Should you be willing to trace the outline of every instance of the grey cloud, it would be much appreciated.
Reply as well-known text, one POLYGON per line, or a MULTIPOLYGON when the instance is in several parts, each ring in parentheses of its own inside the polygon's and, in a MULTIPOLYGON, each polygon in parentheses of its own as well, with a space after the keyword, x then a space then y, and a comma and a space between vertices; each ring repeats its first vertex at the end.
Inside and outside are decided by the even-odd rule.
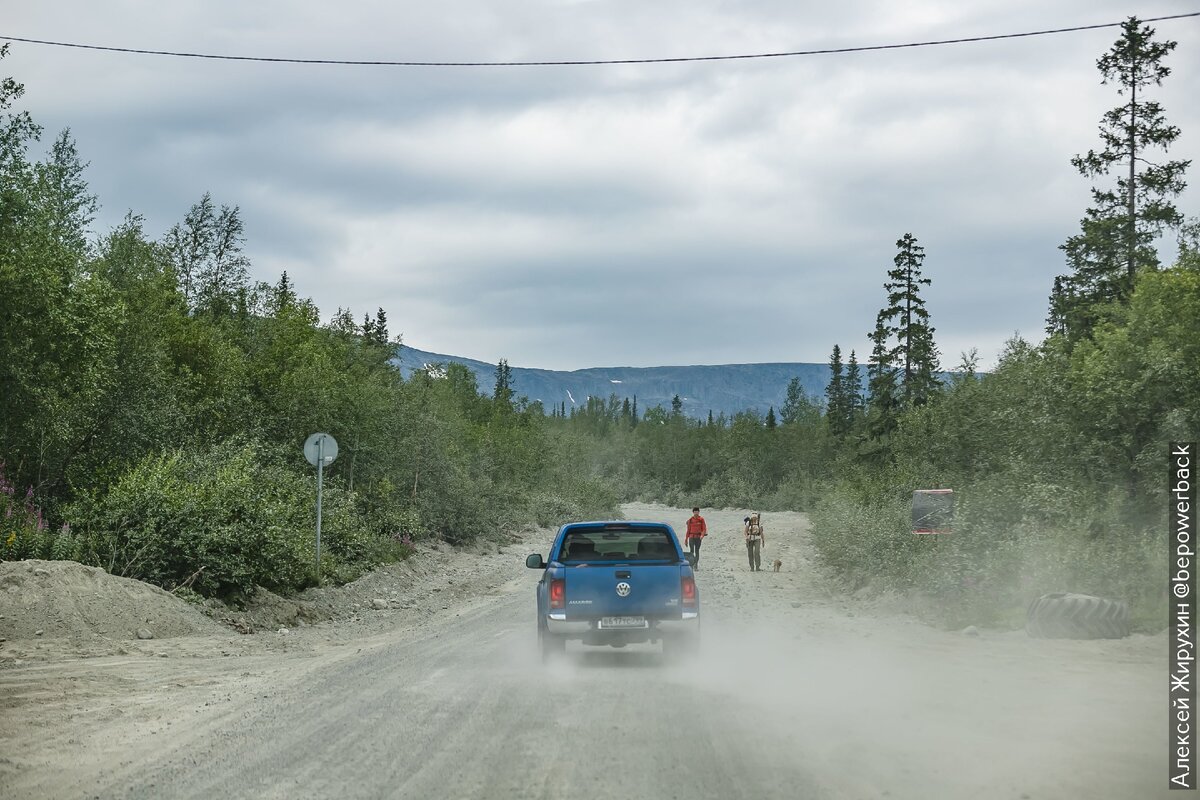
MULTIPOLYGON (((898 236, 911 230, 927 248, 928 299, 946 362, 973 345, 991 359, 1015 329, 1038 339, 1051 280, 1064 268, 1057 245, 1073 231, 1087 202, 1087 182, 1072 172, 1069 157, 1095 144, 1096 122, 1116 96, 1099 82, 1093 63, 1116 34, 1097 31, 1058 37, 805 59, 592 68, 470 70, 380 69, 201 62, 17 47, 0 68, 28 84, 27 106, 50 131, 70 125, 92 167, 88 175, 105 208, 97 227, 116 223, 128 207, 146 214, 148 230, 163 232, 204 192, 243 210, 257 279, 272 280, 285 268, 323 310, 387 308, 394 330, 421 348, 534 367, 824 360, 834 342, 863 352, 898 236)), ((488 3, 454 0, 434 5, 288 3, 288 15, 271 17, 260 4, 205 3, 76 5, 21 7, 9 21, 22 35, 216 52, 428 60, 675 56, 882 43, 1118 20, 1129 10, 1113 0, 1059 4, 1050 15, 1044 3, 854 2, 813 6, 777 0, 488 3)), ((1200 65, 1195 26, 1162 24, 1159 31, 1181 41, 1161 96, 1169 118, 1185 131, 1174 158, 1200 153, 1200 117, 1188 94, 1200 65)))

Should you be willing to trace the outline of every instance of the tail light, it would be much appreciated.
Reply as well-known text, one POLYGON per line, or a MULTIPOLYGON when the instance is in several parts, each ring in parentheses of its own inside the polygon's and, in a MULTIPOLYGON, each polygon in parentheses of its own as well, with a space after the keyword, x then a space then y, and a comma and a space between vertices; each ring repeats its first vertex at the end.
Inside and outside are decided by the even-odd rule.
POLYGON ((565 608, 565 579, 556 579, 551 581, 549 589, 549 605, 551 609, 561 609, 565 608))
POLYGON ((681 579, 681 594, 683 605, 696 605, 696 590, 694 578, 690 576, 683 576, 681 579))

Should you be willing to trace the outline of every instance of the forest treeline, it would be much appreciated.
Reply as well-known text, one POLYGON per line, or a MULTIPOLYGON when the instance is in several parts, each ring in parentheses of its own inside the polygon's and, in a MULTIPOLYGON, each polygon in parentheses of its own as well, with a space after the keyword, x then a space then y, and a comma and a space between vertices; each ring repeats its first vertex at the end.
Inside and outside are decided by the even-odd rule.
POLYGON ((1160 628, 1166 615, 1167 442, 1200 439, 1200 220, 1187 218, 1175 207, 1189 163, 1164 157, 1179 134, 1151 93, 1171 72, 1164 62, 1175 46, 1135 19, 1129 19, 1114 46, 1096 62, 1104 82, 1115 87, 1122 102, 1100 118, 1100 147, 1070 160, 1094 185, 1079 231, 1060 246, 1068 270, 1051 282, 1045 340, 1036 345, 1014 335, 993 369, 978 375, 975 353, 965 353, 946 376, 934 338, 933 320, 920 295, 931 279, 922 274, 924 251, 911 233, 898 239, 892 268, 882 278, 881 308, 873 328, 863 321, 872 349, 864 364, 834 344, 825 398, 805 398, 793 382, 779 422, 750 413, 703 423, 656 410, 654 424, 620 425, 616 402, 594 404, 571 420, 572 435, 587 437, 601 473, 616 481, 622 495, 641 492, 681 505, 806 509, 812 518, 815 557, 833 581, 848 590, 895 591, 924 601, 927 611, 949 624, 973 622, 1020 624, 1029 601, 1044 592, 1066 590, 1127 599, 1140 625, 1160 628), (953 488, 958 502, 954 534, 935 537, 911 535, 910 504, 914 489, 953 488), (1161 265, 1156 244, 1165 233, 1177 235, 1175 262, 1161 265))
POLYGON ((1013 622, 1033 595, 1061 589, 1121 597, 1147 625, 1165 603, 1166 442, 1199 438, 1200 402, 1200 226, 1174 209, 1188 163, 1142 159, 1180 135, 1148 95, 1170 72, 1162 63, 1173 47, 1134 19, 1098 65, 1106 80, 1141 92, 1101 118, 1101 146, 1072 162, 1096 185, 1078 234, 1062 245, 1067 271, 1050 285, 1046 339, 1037 345, 1014 336, 993 368, 979 374, 972 353, 945 366, 922 295, 924 250, 911 232, 900 237, 893 266, 881 269, 880 313, 862 324, 872 352, 832 350, 827 395, 807 397, 794 380, 781 408, 694 421, 679 406, 638 409, 636 398, 589 398, 581 407, 549 409, 514 395, 504 361, 484 394, 468 368, 450 363, 403 380, 390 361, 399 343, 382 308, 360 317, 345 308, 324 317, 285 274, 268 282, 252 280, 239 209, 203 195, 173 228, 155 236, 135 213, 98 238, 90 230, 98 206, 70 132, 60 134, 40 161, 29 154, 41 131, 15 106, 22 87, 8 80, 0 92, 0 556, 72 558, 172 588, 236 598, 259 584, 284 593, 312 583, 314 474, 299 450, 307 435, 322 430, 337 438, 341 453, 326 475, 323 572, 338 581, 405 554, 423 536, 461 542, 519 526, 614 515, 621 499, 659 500, 682 506, 808 510, 813 521, 813 555, 833 583, 850 590, 899 591, 926 601, 947 622, 1013 622), (954 534, 937 538, 912 536, 908 516, 913 489, 953 487, 959 502, 954 534), (1160 265, 1155 243, 1166 231, 1179 234, 1178 258, 1160 265))
POLYGON ((404 382, 390 362, 398 343, 381 308, 359 318, 340 308, 326 321, 284 273, 271 283, 251 281, 240 211, 204 195, 171 230, 155 237, 132 212, 117 228, 95 239, 89 229, 99 204, 84 178, 84 164, 68 130, 58 136, 40 161, 29 154, 41 131, 29 115, 14 108, 23 88, 11 79, 0 87, 0 473, 0 558, 68 557, 165 586, 230 597, 247 594, 256 584, 287 593, 314 580, 315 474, 300 449, 307 436, 322 430, 338 439, 341 454, 326 472, 322 574, 345 580, 372 565, 404 556, 415 539, 432 535, 456 543, 518 525, 614 514, 616 498, 607 486, 579 479, 574 460, 549 436, 541 408, 480 395, 473 374, 459 366, 404 382))

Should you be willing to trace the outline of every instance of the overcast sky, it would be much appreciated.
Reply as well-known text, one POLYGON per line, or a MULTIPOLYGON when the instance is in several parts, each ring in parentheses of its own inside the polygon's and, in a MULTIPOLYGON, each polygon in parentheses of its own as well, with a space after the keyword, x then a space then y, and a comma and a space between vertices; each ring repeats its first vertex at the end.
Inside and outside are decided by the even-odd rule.
MULTIPOLYGON (((46 130, 43 145, 70 126, 103 207, 96 232, 108 230, 132 208, 159 237, 208 190, 216 203, 241 206, 254 278, 274 282, 284 269, 327 318, 341 305, 361 314, 384 307, 393 333, 414 347, 518 366, 552 368, 827 360, 833 343, 864 353, 898 238, 911 231, 926 249, 927 300, 946 368, 975 346, 988 367, 1013 332, 1040 340, 1051 279, 1065 269, 1058 245, 1078 228, 1090 185, 1070 167, 1070 156, 1098 146, 1098 118, 1120 100, 1094 67, 1120 31, 1102 30, 1012 40, 855 54, 658 65, 474 68, 329 66, 231 62, 87 51, 14 43, 0 70, 27 86, 23 105, 46 130)), ((1197 11, 1194 1, 925 0, 819 3, 776 0, 442 0, 436 3, 288 0, 73 0, 41 3, 1 0, 0 35, 135 48, 292 58, 440 61, 623 59, 789 51, 1004 34, 1197 11)), ((1200 184, 1200 18, 1154 23, 1160 37, 1180 42, 1167 63, 1175 72, 1154 95, 1183 134, 1170 156, 1197 160, 1188 177, 1200 184)), ((1178 204, 1188 216, 1200 214, 1200 190, 1190 189, 1178 204)))

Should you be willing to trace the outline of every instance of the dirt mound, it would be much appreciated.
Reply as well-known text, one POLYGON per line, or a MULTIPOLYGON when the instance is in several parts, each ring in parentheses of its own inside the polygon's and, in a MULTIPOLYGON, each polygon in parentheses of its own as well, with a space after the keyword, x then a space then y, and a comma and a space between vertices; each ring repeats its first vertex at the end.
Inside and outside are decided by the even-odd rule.
POLYGON ((255 632, 335 621, 356 620, 362 615, 385 610, 410 610, 431 606, 441 607, 443 594, 448 597, 455 594, 455 589, 468 589, 479 580, 479 568, 491 559, 511 561, 515 556, 499 556, 500 547, 495 541, 459 551, 439 541, 402 562, 381 566, 344 585, 331 585, 307 589, 293 597, 281 597, 259 586, 241 609, 222 609, 212 615, 241 632, 255 632))
POLYGON ((0 636, 11 640, 41 638, 83 638, 136 639, 140 628, 147 630, 157 639, 207 632, 224 632, 221 626, 179 598, 155 586, 131 579, 111 575, 100 569, 66 561, 29 560, 16 562, 0 562, 0 636))

